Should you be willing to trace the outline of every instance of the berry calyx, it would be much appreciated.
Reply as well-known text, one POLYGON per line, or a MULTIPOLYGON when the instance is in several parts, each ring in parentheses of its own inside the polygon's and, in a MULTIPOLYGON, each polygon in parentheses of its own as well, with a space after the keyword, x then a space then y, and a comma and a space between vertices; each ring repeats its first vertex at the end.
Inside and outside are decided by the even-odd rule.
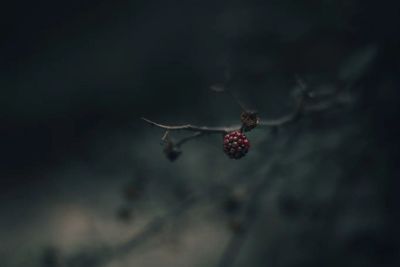
POLYGON ((224 151, 230 158, 235 159, 239 159, 243 157, 247 154, 250 147, 250 145, 249 141, 245 135, 239 131, 234 131, 229 133, 224 136, 223 147, 224 145, 224 151))
POLYGON ((253 111, 245 111, 241 113, 241 115, 242 129, 246 132, 250 131, 255 128, 259 125, 260 120, 258 116, 257 112, 253 111))

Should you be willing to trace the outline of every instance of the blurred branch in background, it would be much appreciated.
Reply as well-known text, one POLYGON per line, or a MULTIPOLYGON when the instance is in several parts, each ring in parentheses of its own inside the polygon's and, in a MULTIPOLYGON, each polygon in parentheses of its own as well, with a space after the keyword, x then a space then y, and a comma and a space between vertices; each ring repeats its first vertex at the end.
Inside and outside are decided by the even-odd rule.
POLYGON ((84 251, 64 260, 65 262, 55 266, 70 267, 98 267, 103 266, 130 253, 134 249, 145 244, 145 242, 159 234, 164 228, 164 226, 173 220, 177 220, 195 205, 200 202, 214 199, 219 196, 224 189, 219 186, 215 186, 203 191, 190 194, 174 207, 162 215, 157 216, 149 221, 139 232, 135 234, 127 241, 113 248, 105 247, 90 252, 84 251))
POLYGON ((164 216, 157 216, 144 226, 142 230, 129 239, 128 241, 113 248, 105 248, 89 253, 85 252, 76 255, 66 260, 66 267, 96 267, 103 266, 117 258, 122 257, 138 246, 144 244, 149 239, 153 237, 162 230, 164 225, 172 219, 177 219, 195 204, 199 199, 199 197, 192 195, 183 201, 177 206, 169 211, 164 216))
POLYGON ((252 226, 255 222, 257 218, 257 214, 261 203, 260 199, 265 191, 267 187, 274 179, 269 176, 270 175, 265 174, 265 176, 261 177, 260 181, 256 182, 248 193, 250 196, 246 201, 242 217, 236 224, 234 229, 233 234, 224 251, 217 266, 220 267, 229 267, 233 266, 236 260, 240 253, 242 247, 252 226))

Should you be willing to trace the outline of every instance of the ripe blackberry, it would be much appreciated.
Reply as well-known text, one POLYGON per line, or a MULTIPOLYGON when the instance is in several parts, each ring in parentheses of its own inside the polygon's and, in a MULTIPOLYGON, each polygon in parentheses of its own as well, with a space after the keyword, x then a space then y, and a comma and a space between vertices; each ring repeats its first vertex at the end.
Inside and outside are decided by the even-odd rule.
POLYGON ((235 159, 239 159, 246 155, 250 147, 250 145, 249 141, 245 135, 239 131, 234 131, 229 133, 224 136, 224 152, 231 158, 235 159))

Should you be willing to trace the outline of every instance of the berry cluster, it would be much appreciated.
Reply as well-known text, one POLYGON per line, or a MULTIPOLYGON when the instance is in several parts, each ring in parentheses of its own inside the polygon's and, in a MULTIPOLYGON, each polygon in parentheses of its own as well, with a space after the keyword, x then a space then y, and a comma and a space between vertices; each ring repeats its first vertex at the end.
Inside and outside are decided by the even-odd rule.
POLYGON ((224 152, 231 158, 235 159, 239 159, 246 155, 250 147, 250 145, 249 141, 245 135, 239 131, 234 131, 229 133, 224 136, 224 152))

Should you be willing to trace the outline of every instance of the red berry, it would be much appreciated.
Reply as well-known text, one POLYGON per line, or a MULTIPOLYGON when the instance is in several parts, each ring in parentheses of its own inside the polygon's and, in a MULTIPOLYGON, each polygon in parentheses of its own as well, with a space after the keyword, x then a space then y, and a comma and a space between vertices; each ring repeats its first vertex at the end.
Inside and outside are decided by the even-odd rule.
POLYGON ((250 147, 250 144, 247 138, 244 134, 239 131, 234 131, 229 133, 224 136, 224 152, 231 158, 235 159, 239 159, 246 155, 250 147))

